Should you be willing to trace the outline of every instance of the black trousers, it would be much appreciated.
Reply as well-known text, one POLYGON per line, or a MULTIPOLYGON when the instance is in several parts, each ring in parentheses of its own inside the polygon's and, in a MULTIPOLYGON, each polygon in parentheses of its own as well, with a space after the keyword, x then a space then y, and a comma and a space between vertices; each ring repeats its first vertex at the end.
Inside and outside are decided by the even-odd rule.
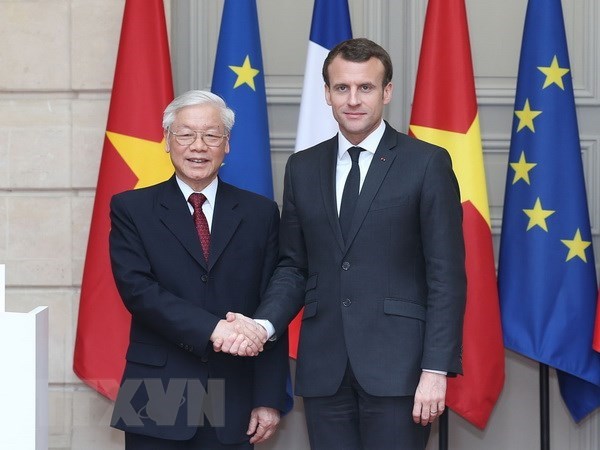
POLYGON ((424 426, 413 423, 412 414, 414 396, 398 397, 376 397, 365 392, 356 379, 349 364, 338 393, 329 397, 304 397, 305 414, 311 449, 318 450, 425 450, 430 432, 430 425, 424 426))
POLYGON ((210 427, 199 427, 197 433, 192 439, 182 441, 168 440, 131 433, 125 432, 125 449, 128 450, 251 450, 255 447, 248 442, 230 445, 221 443, 217 437, 214 428, 210 427))

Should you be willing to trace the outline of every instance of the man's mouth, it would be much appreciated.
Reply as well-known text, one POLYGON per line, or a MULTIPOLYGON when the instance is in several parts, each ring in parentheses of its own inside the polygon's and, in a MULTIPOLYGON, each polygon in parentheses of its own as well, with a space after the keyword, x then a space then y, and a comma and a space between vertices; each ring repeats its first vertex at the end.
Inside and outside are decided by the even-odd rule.
POLYGON ((363 116, 363 113, 359 112, 345 112, 346 116, 352 118, 358 118, 363 116))

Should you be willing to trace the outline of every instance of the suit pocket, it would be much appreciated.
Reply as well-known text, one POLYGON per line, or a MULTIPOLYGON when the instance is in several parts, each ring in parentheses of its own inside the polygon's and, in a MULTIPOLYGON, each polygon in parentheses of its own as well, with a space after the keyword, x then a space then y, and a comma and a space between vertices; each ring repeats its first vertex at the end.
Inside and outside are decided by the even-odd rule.
POLYGON ((422 305, 412 302, 400 299, 392 298, 385 298, 383 306, 384 314, 403 316, 425 321, 426 317, 426 309, 422 305))
POLYGON ((319 275, 315 274, 308 277, 306 283, 305 292, 307 292, 316 288, 317 284, 318 276, 319 275))
POLYGON ((304 306, 304 310, 303 314, 302 319, 303 320, 313 317, 317 314, 317 307, 318 303, 316 301, 314 302, 308 303, 304 306))
POLYGON ((163 346, 131 341, 126 356, 127 361, 159 367, 165 366, 167 359, 167 349, 163 346))
POLYGON ((398 196, 389 196, 382 198, 377 197, 373 200, 369 209, 371 211, 383 210, 391 208, 405 207, 408 202, 408 195, 400 195, 398 196))

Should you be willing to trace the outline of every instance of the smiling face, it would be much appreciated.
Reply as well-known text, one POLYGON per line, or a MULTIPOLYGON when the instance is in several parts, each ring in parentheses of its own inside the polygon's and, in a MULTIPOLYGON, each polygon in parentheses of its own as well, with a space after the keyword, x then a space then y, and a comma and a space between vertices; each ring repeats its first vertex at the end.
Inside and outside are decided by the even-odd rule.
POLYGON ((221 144, 215 147, 210 147, 206 145, 201 137, 201 132, 217 136, 226 134, 226 130, 223 124, 219 108, 211 104, 203 104, 184 107, 176 112, 174 121, 169 130, 178 134, 184 134, 186 130, 198 131, 197 138, 192 144, 186 145, 179 144, 171 132, 165 131, 165 137, 167 144, 167 149, 178 177, 195 191, 200 191, 210 184, 216 177, 226 155, 229 151, 229 142, 228 137, 222 140, 221 144))
POLYGON ((343 135, 354 145, 359 143, 378 127, 382 119, 384 105, 388 104, 391 100, 393 87, 391 82, 383 87, 384 67, 381 61, 374 57, 364 62, 350 62, 338 55, 331 62, 328 68, 329 86, 325 85, 325 93, 327 104, 331 106, 334 117, 338 124, 343 135))

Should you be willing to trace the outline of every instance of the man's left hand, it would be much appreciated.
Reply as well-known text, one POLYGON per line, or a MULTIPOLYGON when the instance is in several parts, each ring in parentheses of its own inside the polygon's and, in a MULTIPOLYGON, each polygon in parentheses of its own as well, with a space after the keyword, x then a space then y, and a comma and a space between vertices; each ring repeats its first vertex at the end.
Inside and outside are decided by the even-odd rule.
POLYGON ((443 412, 445 408, 445 399, 447 384, 447 380, 446 375, 423 371, 421 375, 420 380, 415 393, 413 412, 413 419, 415 423, 419 423, 424 426, 435 421, 443 412))
POLYGON ((275 432, 280 421, 280 414, 277 409, 266 407, 257 407, 252 410, 247 435, 251 436, 250 441, 251 444, 257 444, 265 441, 271 437, 275 432))

